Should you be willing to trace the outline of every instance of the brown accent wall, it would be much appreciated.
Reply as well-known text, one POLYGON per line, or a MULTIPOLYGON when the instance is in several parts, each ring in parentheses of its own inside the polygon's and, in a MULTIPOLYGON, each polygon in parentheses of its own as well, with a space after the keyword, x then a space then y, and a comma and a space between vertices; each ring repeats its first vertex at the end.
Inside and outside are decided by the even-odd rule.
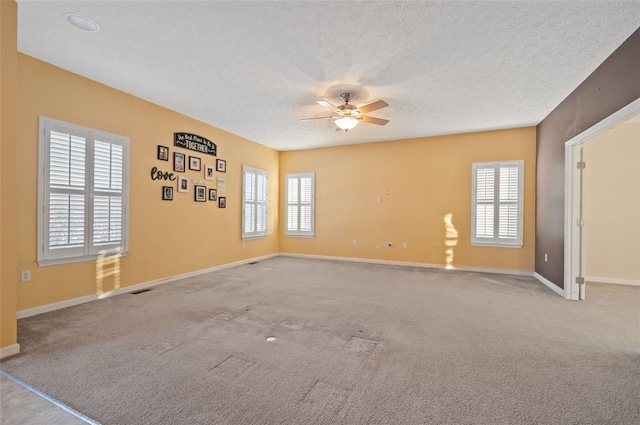
POLYGON ((566 142, 604 119, 640 97, 640 29, 637 30, 614 52, 581 84, 537 126, 537 170, 535 271, 561 288, 564 287, 564 165, 565 160, 564 151, 566 142), (548 262, 544 261, 545 252, 548 256, 548 262))

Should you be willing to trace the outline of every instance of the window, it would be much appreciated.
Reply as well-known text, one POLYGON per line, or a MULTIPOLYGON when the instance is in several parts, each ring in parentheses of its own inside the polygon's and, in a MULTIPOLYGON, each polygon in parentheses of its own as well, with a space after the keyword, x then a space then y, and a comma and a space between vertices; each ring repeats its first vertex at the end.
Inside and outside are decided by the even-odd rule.
POLYGON ((523 242, 522 230, 523 226, 523 175, 524 161, 513 161, 478 163, 473 163, 472 238, 472 245, 487 245, 521 247, 523 242))
POLYGON ((106 133, 40 116, 39 158, 38 261, 42 265, 94 259, 104 255, 125 254, 128 248, 128 153, 129 138, 106 133))
POLYGON ((246 166, 243 166, 243 202, 242 239, 249 239, 259 237, 265 237, 267 234, 267 201, 268 195, 267 191, 268 185, 268 174, 266 171, 246 166))
POLYGON ((286 200, 285 215, 285 235, 294 236, 303 236, 314 237, 314 173, 305 173, 303 174, 287 174, 285 177, 285 196, 286 200))

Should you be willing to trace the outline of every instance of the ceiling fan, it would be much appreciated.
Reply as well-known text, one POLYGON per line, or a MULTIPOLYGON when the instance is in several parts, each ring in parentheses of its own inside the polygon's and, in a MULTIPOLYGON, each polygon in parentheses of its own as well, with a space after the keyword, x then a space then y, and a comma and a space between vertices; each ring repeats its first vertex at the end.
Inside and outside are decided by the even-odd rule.
POLYGON ((381 100, 376 101, 364 106, 357 107, 348 103, 353 97, 353 93, 346 92, 339 95, 345 103, 342 105, 336 106, 326 100, 317 100, 316 102, 321 105, 334 110, 334 115, 330 116, 319 117, 302 119, 302 121, 321 119, 334 119, 337 126, 336 131, 344 130, 346 132, 356 126, 360 121, 373 124, 382 125, 388 124, 389 120, 366 116, 362 114, 389 106, 385 101, 381 100))

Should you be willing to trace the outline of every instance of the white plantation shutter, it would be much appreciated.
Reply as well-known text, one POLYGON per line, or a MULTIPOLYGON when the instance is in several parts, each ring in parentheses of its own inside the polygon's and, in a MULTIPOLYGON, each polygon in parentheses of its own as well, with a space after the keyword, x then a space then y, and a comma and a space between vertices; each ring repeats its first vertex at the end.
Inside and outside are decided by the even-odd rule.
POLYGON ((495 245, 522 246, 523 196, 523 161, 510 161, 506 162, 474 163, 473 168, 472 234, 472 243, 479 245, 495 245))
POLYGON ((494 167, 480 167, 475 171, 476 181, 475 187, 476 191, 475 201, 476 205, 476 218, 475 222, 476 226, 475 236, 478 238, 493 239, 494 233, 494 194, 495 190, 494 167))
POLYGON ((262 235, 266 235, 267 229, 267 178, 266 174, 258 173, 256 175, 256 232, 262 235))
POLYGON ((268 174, 266 171, 246 166, 243 166, 243 203, 242 238, 246 239, 266 236, 268 228, 267 214, 268 206, 268 174))
POLYGON ((48 155, 49 182, 48 187, 48 216, 46 222, 48 230, 48 247, 53 250, 64 251, 68 253, 82 253, 84 249, 85 229, 85 167, 86 141, 84 137, 76 136, 67 133, 51 131, 48 155))
POLYGON ((95 140, 94 151, 94 191, 93 214, 93 241, 94 249, 108 245, 118 244, 122 241, 123 221, 123 170, 124 166, 123 147, 119 145, 95 140))
POLYGON ((505 166, 499 168, 499 184, 500 188, 499 195, 499 221, 498 237, 501 239, 508 239, 515 240, 518 238, 519 216, 519 170, 517 166, 505 166))
POLYGON ((244 166, 243 171, 244 180, 243 189, 244 218, 243 221, 243 235, 253 235, 255 232, 256 211, 255 206, 255 199, 256 175, 251 170, 244 166))
POLYGON ((68 248, 81 248, 84 246, 85 224, 85 195, 76 195, 65 193, 56 193, 54 192, 49 194, 49 215, 48 219, 49 235, 49 246, 51 249, 68 248))
POLYGON ((40 121, 39 189, 38 238, 39 242, 38 259, 41 264, 75 261, 94 258, 108 250, 121 253, 126 252, 126 225, 128 144, 129 139, 42 117, 40 121))
POLYGON ((285 196, 286 200, 285 234, 293 236, 314 236, 314 173, 304 173, 302 174, 288 174, 285 176, 286 184, 285 188, 286 192, 285 196))

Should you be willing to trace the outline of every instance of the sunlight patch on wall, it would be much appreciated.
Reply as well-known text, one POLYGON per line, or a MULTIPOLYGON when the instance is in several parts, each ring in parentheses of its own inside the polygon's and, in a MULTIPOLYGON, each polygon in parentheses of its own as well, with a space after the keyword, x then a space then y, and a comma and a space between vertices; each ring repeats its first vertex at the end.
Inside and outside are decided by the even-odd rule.
POLYGON ((99 299, 105 298, 111 295, 115 290, 119 289, 121 284, 120 277, 120 254, 118 250, 108 250, 106 251, 102 251, 96 261, 96 293, 99 299), (111 289, 105 292, 104 288, 107 284, 111 289))
POLYGON ((444 243, 447 248, 445 250, 446 269, 454 269, 453 263, 454 261, 454 248, 458 242, 458 232, 455 227, 452 221, 453 217, 453 213, 449 213, 444 216, 445 232, 445 238, 444 243))

